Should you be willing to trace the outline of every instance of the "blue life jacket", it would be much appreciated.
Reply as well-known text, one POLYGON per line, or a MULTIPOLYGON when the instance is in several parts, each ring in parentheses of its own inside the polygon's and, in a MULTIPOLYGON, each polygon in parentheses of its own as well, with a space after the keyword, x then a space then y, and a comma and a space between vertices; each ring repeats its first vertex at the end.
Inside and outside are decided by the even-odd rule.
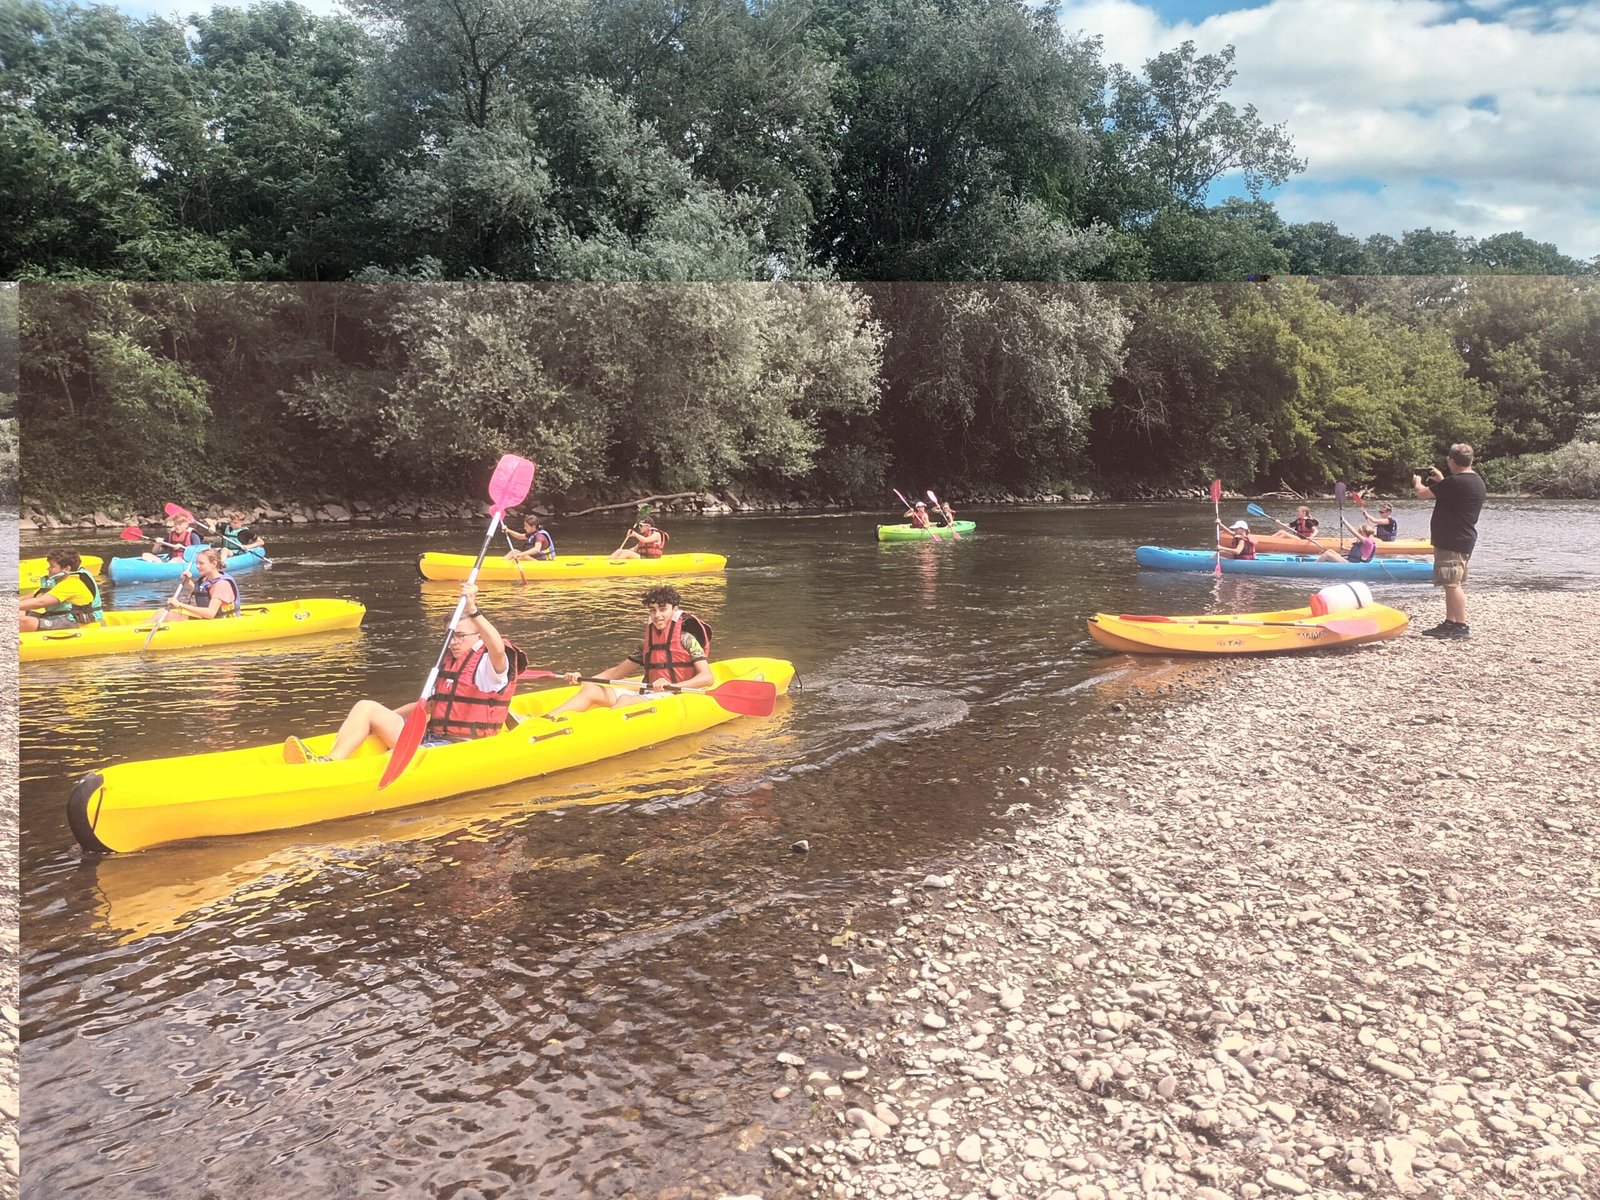
POLYGON ((229 572, 223 571, 213 580, 200 579, 196 582, 192 603, 198 607, 204 608, 209 606, 211 598, 210 593, 213 586, 218 581, 225 580, 232 584, 234 592, 234 600, 230 611, 224 609, 218 616, 239 616, 242 600, 242 595, 237 581, 229 572))

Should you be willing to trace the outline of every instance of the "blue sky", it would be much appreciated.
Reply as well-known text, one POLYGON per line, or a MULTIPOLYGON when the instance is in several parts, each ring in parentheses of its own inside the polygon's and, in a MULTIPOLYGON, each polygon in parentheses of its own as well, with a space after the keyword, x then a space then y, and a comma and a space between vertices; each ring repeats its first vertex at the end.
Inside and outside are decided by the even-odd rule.
MULTIPOLYGON (((1061 23, 1068 32, 1101 36, 1106 58, 1137 72, 1148 58, 1191 39, 1203 53, 1235 45, 1237 74, 1229 98, 1236 104, 1252 103, 1267 123, 1284 123, 1308 169, 1270 196, 1286 221, 1330 221, 1357 237, 1426 227, 1477 237, 1517 230, 1583 260, 1600 252, 1600 0, 1567 3, 1479 0, 1061 0, 1061 23)), ((210 8, 208 0, 123 0, 119 6, 133 15, 186 13, 210 8)), ((338 11, 336 0, 300 0, 314 12, 338 11)), ((1215 200, 1242 188, 1223 187, 1212 192, 1215 200)))

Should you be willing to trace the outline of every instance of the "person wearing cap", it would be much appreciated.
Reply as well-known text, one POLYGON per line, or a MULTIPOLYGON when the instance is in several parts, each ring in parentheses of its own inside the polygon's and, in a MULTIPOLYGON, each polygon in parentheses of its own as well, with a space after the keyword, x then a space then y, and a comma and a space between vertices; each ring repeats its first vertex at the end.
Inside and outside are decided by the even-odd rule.
POLYGON ((1389 542, 1397 540, 1398 535, 1398 522, 1393 513, 1393 505, 1384 502, 1379 509, 1379 517, 1374 523, 1376 536, 1379 541, 1389 542))
POLYGON ((1257 541, 1250 533, 1248 522, 1241 519, 1226 527, 1218 520, 1219 541, 1226 530, 1232 533, 1235 542, 1232 546, 1218 545, 1217 552, 1222 555, 1241 560, 1255 559, 1257 555, 1257 541))
MULTIPOLYGON (((478 587, 473 583, 464 583, 460 592, 466 599, 465 613, 452 631, 429 705, 429 723, 421 747, 439 746, 494 735, 501 730, 526 659, 522 651, 504 638, 476 606, 478 587)), ((417 702, 394 708, 366 698, 354 705, 341 724, 328 755, 313 755, 297 736, 286 739, 283 749, 284 761, 291 764, 348 759, 369 737, 376 737, 392 750, 417 702)))
POLYGON ((903 516, 913 528, 926 529, 930 527, 930 521, 926 503, 918 500, 911 508, 907 509, 903 516))
POLYGON ((623 545, 610 555, 610 561, 616 562, 636 558, 652 559, 662 557, 669 535, 663 530, 655 528, 650 517, 643 517, 625 536, 623 545), (635 542, 635 546, 628 546, 630 540, 635 542))

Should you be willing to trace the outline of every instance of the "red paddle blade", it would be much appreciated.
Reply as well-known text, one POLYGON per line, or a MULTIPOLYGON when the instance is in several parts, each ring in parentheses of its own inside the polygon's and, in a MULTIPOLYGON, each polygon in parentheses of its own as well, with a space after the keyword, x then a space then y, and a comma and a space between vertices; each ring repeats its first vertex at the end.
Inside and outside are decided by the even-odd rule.
POLYGON ((172 502, 167 502, 164 506, 164 511, 168 517, 176 517, 181 516, 190 521, 191 523, 195 521, 193 514, 188 510, 177 504, 172 502))
POLYGON ((1220 503, 1222 488, 1222 483, 1220 479, 1212 480, 1210 487, 1211 497, 1215 505, 1220 503))
POLYGON ((769 681, 747 680, 731 680, 705 693, 725 710, 743 715, 768 716, 773 712, 777 693, 775 685, 769 681))
POLYGON ((1369 636, 1379 632, 1378 622, 1370 619, 1341 619, 1322 623, 1322 627, 1337 635, 1349 637, 1369 636))
POLYGON ((392 751, 388 762, 378 784, 379 791, 388 786, 404 772, 420 745, 428 724, 428 704, 419 701, 408 716, 403 730, 392 751))
POLYGON ((142 530, 135 526, 130 526, 123 529, 119 535, 122 540, 129 541, 138 541, 149 540, 142 530))
POLYGON ((499 460, 488 486, 488 493, 496 512, 502 513, 520 503, 527 495, 531 487, 536 469, 535 464, 528 460, 508 453, 499 460))

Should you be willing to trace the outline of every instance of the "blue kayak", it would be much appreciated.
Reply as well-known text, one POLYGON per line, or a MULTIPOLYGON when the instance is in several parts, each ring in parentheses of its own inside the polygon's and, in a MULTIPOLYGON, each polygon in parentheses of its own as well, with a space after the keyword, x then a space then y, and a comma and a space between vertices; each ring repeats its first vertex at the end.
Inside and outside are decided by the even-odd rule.
MULTIPOLYGON (((117 557, 106 560, 105 566, 108 579, 113 584, 126 584, 160 582, 170 582, 175 584, 185 567, 192 563, 192 555, 181 558, 177 557, 165 562, 149 562, 140 557, 117 557)), ((255 551, 237 553, 223 561, 223 569, 229 573, 236 574, 261 567, 266 561, 265 547, 255 551)))
MULTIPOLYGON (((1379 557, 1364 563, 1319 561, 1316 557, 1279 554, 1258 554, 1254 560, 1238 560, 1223 556, 1220 564, 1224 574, 1303 577, 1374 582, 1431 582, 1433 575, 1432 559, 1379 557)), ((1140 567, 1166 570, 1212 572, 1217 558, 1212 551, 1173 549, 1141 545, 1135 552, 1140 567)))

